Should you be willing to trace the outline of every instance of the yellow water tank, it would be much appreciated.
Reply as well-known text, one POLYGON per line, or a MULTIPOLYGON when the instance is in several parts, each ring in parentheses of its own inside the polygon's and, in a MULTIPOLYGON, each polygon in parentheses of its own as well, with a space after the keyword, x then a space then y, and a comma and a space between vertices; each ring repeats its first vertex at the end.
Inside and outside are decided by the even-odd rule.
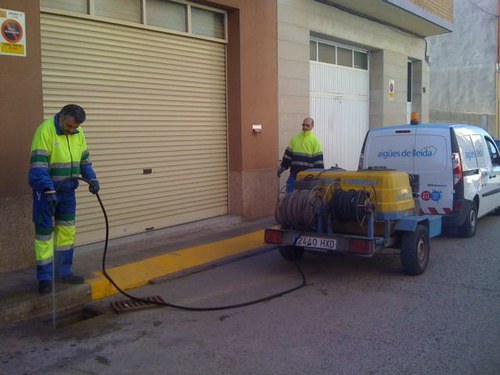
POLYGON ((296 180, 296 189, 301 189, 301 187, 309 188, 315 186, 322 188, 329 199, 334 190, 339 187, 346 191, 351 190, 364 190, 370 194, 370 200, 376 204, 376 212, 389 215, 409 211, 414 211, 415 207, 410 184, 409 175, 405 172, 393 170, 372 170, 350 171, 326 170, 309 170, 298 173, 296 180))

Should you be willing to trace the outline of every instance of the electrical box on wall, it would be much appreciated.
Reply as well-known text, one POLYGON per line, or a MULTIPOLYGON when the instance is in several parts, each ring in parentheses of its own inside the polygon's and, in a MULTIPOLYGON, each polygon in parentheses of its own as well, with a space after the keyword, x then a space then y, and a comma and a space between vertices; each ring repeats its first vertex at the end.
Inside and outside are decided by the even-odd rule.
POLYGON ((262 131, 262 125, 260 124, 254 124, 253 123, 252 128, 253 133, 258 134, 260 134, 262 131))

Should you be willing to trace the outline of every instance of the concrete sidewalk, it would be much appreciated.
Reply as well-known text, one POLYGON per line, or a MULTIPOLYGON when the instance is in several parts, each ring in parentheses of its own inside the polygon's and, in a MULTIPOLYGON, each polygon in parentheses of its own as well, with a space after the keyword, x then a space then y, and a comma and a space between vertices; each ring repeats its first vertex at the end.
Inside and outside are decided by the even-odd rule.
MULTIPOLYGON (((228 215, 109 241, 106 260, 106 271, 121 289, 128 290, 145 285, 157 278, 177 277, 272 248, 264 243, 263 229, 274 223, 274 217, 268 217, 256 220, 244 220, 240 217, 228 215)), ((99 243, 75 248, 74 273, 85 277, 86 283, 82 285, 72 285, 56 284, 55 303, 58 312, 84 305, 119 293, 101 273, 104 244, 99 243)), ((41 295, 37 292, 35 267, 14 272, 0 274, 0 325, 11 323, 51 314, 53 307, 53 294, 41 295)))

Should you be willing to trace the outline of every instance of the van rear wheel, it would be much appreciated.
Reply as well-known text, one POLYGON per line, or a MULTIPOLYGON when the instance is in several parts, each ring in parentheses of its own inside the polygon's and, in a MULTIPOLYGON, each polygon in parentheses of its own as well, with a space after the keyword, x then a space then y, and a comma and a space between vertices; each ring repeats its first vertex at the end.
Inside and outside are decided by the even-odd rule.
POLYGON ((476 233, 478 218, 478 210, 477 205, 475 201, 473 201, 469 212, 466 218, 464 223, 458 228, 458 233, 460 237, 464 238, 468 238, 473 237, 476 233))

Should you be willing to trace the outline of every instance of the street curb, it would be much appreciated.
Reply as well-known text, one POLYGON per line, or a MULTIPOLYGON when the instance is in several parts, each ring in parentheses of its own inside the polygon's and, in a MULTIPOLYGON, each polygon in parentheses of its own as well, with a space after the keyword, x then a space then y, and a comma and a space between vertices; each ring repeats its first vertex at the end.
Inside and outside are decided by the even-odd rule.
MULTIPOLYGON (((240 254, 264 247, 264 230, 254 232, 219 241, 192 247, 150 258, 140 261, 108 269, 107 273, 120 288, 124 291, 147 285, 152 280, 167 277, 171 275, 179 275, 190 270, 195 270, 240 254)), ((100 271, 96 278, 86 281, 90 286, 92 302, 120 293, 100 271)))
MULTIPOLYGON (((37 293, 30 293, 28 296, 21 299, 17 298, 5 304, 0 305, 0 326, 21 321, 49 315, 53 313, 53 301, 52 294, 41 295, 37 293)), ((91 302, 91 290, 88 284, 64 286, 56 286, 55 301, 56 299, 56 313, 69 309, 91 302)))
POLYGON ((149 280, 149 284, 153 285, 157 285, 179 278, 210 269, 225 265, 235 261, 254 256, 270 251, 275 248, 275 245, 266 245, 266 246, 236 254, 228 257, 198 266, 194 267, 174 273, 149 280))

